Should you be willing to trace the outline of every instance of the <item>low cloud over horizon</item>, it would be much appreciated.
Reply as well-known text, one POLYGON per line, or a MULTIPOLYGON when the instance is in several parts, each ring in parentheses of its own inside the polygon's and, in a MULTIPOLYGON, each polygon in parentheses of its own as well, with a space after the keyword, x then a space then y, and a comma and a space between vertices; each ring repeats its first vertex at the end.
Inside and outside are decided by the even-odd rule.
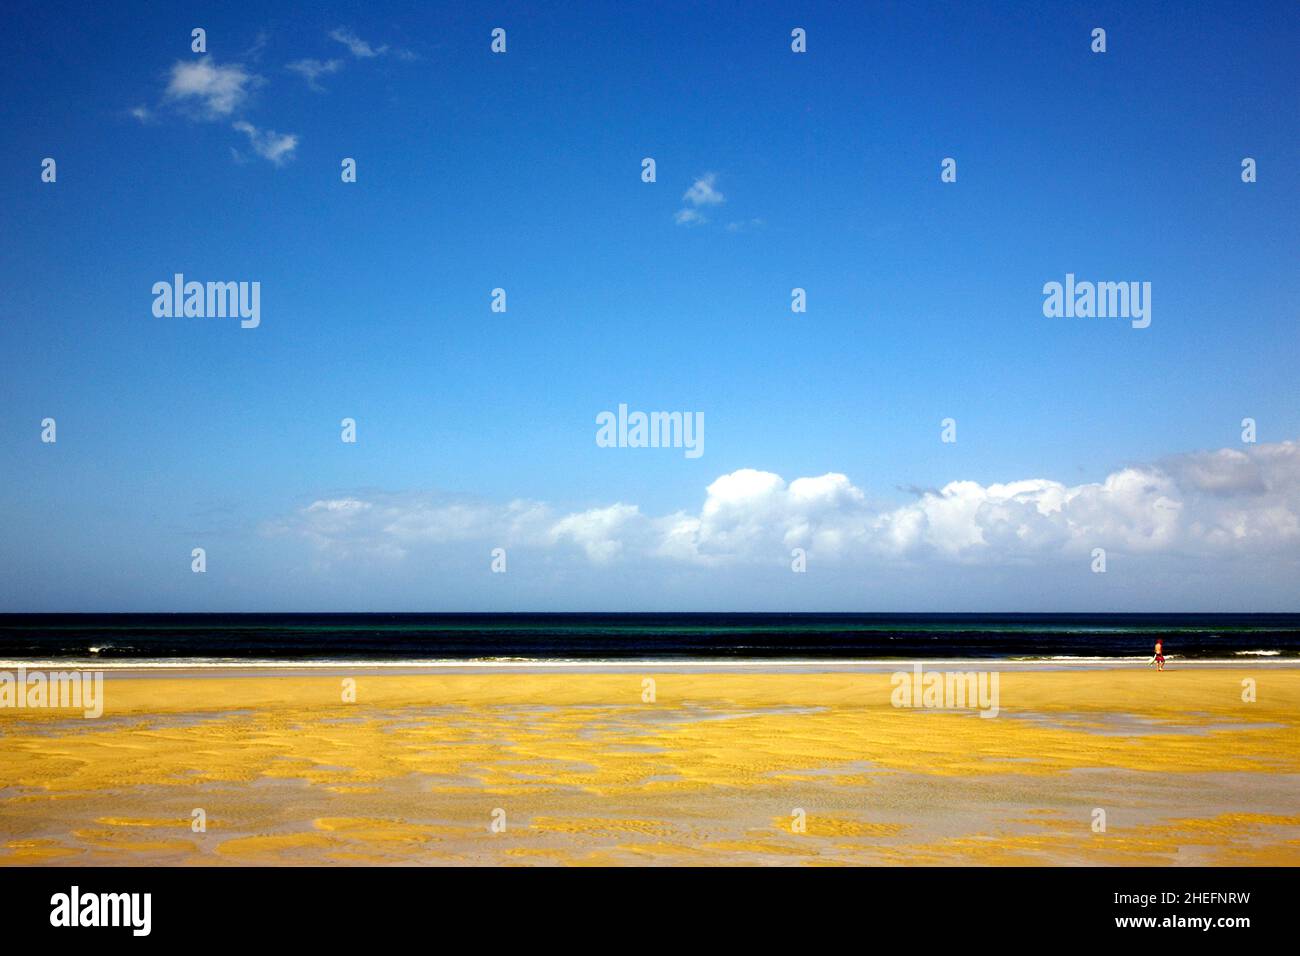
POLYGON ((425 492, 381 493, 323 498, 263 528, 272 537, 288 536, 308 543, 319 567, 378 559, 395 563, 439 546, 468 544, 568 555, 596 568, 618 565, 730 568, 759 565, 789 567, 793 548, 806 550, 810 569, 908 565, 913 568, 1012 567, 1029 564, 1072 564, 1089 571, 1093 548, 1105 548, 1110 559, 1125 554, 1214 560, 1225 575, 1237 558, 1294 561, 1300 556, 1300 443, 1286 441, 1177 455, 1112 471, 1103 481, 1071 485, 1039 476, 986 485, 958 478, 935 490, 919 490, 915 501, 891 507, 874 505, 866 490, 839 472, 790 480, 771 472, 740 468, 709 483, 700 509, 651 516, 629 501, 566 513, 540 501, 517 499, 503 504, 425 492))

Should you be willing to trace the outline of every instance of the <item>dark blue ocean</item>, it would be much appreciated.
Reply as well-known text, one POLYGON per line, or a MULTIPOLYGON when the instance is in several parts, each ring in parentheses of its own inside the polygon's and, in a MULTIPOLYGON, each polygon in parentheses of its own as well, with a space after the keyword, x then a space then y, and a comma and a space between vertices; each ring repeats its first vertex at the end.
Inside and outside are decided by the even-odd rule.
POLYGON ((636 613, 490 614, 0 614, 0 660, 205 661, 291 661, 710 660, 876 660, 924 658, 1066 659, 1149 657, 1157 637, 1163 640, 1166 655, 1198 659, 1300 658, 1300 614, 995 614, 636 613))

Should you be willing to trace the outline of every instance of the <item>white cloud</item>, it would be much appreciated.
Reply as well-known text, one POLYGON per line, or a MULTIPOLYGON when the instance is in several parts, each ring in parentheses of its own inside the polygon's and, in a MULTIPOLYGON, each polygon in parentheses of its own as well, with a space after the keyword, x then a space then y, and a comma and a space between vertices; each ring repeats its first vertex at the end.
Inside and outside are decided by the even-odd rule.
POLYGON ((195 61, 179 61, 174 64, 165 94, 166 99, 184 103, 196 108, 199 116, 206 119, 218 119, 230 116, 246 102, 252 90, 262 83, 261 78, 245 70, 243 66, 236 64, 221 66, 215 65, 209 56, 195 61))
POLYGON ((681 197, 686 204, 674 215, 675 224, 690 226, 702 225, 710 220, 699 210, 725 203, 725 196, 716 188, 717 174, 710 172, 697 178, 681 197))
POLYGON ((1099 482, 1070 485, 1041 477, 987 485, 958 479, 899 506, 880 506, 841 473, 789 480, 770 472, 746 468, 719 477, 708 486, 700 510, 651 516, 625 501, 562 515, 543 503, 517 500, 505 505, 416 494, 322 499, 273 526, 272 530, 306 538, 322 553, 340 558, 361 554, 400 558, 413 551, 458 543, 555 551, 574 548, 591 563, 651 562, 710 567, 782 563, 796 546, 830 566, 959 565, 1011 566, 1058 561, 1085 561, 1095 546, 1117 554, 1232 558, 1237 557, 1300 559, 1300 446, 1295 441, 1208 453, 1194 453, 1117 470, 1099 482))
POLYGON ((269 524, 265 530, 272 535, 295 535, 307 539, 322 556, 342 560, 358 556, 380 556, 392 559, 403 559, 411 549, 429 545, 456 544, 489 539, 503 545, 519 542, 539 543, 547 540, 555 520, 549 508, 534 502, 516 501, 501 505, 444 496, 413 493, 375 496, 372 501, 353 496, 317 500, 286 519, 269 524))
POLYGON ((1236 449, 1223 449, 1213 452, 1200 452, 1171 459, 1165 463, 1166 469, 1177 475, 1180 481, 1192 488, 1217 495, 1249 494, 1262 492, 1284 479, 1290 461, 1286 443, 1279 445, 1263 445, 1252 455, 1236 449))
POLYGON ((330 32, 330 37, 340 43, 344 44, 356 58, 371 58, 380 56, 387 52, 388 46, 373 47, 367 42, 361 39, 349 29, 341 27, 330 32))
POLYGON ((261 130, 246 121, 238 121, 233 124, 234 129, 245 134, 249 139, 251 148, 259 155, 277 165, 281 165, 291 158, 298 141, 296 134, 280 134, 272 130, 261 130))
POLYGON ((722 204, 726 199, 716 188, 717 175, 710 172, 696 179, 691 186, 683 195, 683 200, 693 207, 709 206, 722 204))
POLYGON ((550 540, 557 541, 568 539, 578 544, 593 562, 605 562, 618 556, 623 550, 626 540, 643 518, 636 506, 617 504, 612 506, 569 515, 552 524, 548 532, 550 540))
POLYGON ((332 59, 325 61, 308 58, 287 64, 286 69, 299 74, 303 77, 311 89, 318 91, 323 89, 319 82, 320 77, 335 73, 343 66, 343 61, 339 59, 332 59))
POLYGON ((151 123, 154 118, 152 113, 146 105, 141 104, 129 110, 130 115, 143 124, 151 123))

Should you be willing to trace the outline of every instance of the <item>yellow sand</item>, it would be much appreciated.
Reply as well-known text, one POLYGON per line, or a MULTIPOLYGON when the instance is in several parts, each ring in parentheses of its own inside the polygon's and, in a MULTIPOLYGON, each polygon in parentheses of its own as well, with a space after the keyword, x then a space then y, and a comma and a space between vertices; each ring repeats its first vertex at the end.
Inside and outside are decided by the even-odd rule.
POLYGON ((741 864, 1300 864, 1300 669, 1227 667, 1183 670, 1009 671, 1000 674, 1000 715, 988 720, 971 711, 894 708, 888 673, 493 673, 355 677, 356 702, 344 702, 344 675, 108 678, 104 717, 89 721, 66 711, 0 710, 0 863, 299 864, 306 863, 741 864), (1245 678, 1255 681, 1255 702, 1242 700, 1245 678), (655 679, 655 701, 643 701, 646 676, 655 679))

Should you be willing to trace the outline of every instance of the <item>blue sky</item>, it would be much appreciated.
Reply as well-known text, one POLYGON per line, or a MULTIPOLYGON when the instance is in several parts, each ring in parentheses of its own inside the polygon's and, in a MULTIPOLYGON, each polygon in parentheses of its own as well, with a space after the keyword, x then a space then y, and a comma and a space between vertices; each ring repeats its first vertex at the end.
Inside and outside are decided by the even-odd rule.
POLYGON ((1300 557, 1297 369, 1296 6, 1270 3, 1248 17, 1231 5, 877 4, 440 5, 17 5, 0 40, 3 95, 0 430, 0 610, 498 609, 1294 610, 1300 557), (596 446, 595 415, 619 406, 704 413, 706 453, 596 446), (1044 318, 1042 285, 1065 278, 1152 283, 1152 326, 1135 330, 1122 318, 1044 318), (151 286, 179 272, 199 281, 260 281, 262 322, 153 316, 151 286), (499 544, 510 554, 507 574, 490 573, 488 551, 499 544), (685 194, 702 180, 721 201, 692 205, 685 194), (357 444, 340 442, 341 418, 357 419, 357 444), (341 158, 357 159, 357 183, 340 182, 341 158), (191 573, 191 548, 207 549, 208 572, 191 573), (957 159, 957 183, 939 181, 942 158, 957 159), (207 54, 190 52, 192 28, 207 30, 207 54), (790 312, 793 287, 807 289, 807 313, 790 312), (1242 157, 1258 161, 1258 182, 1241 182, 1242 157), (793 547, 809 552, 806 574, 790 571, 793 547), (489 51, 493 27, 507 30, 506 54, 489 51), (792 28, 807 30, 807 54, 790 51, 792 28), (1107 548, 1107 574, 1091 571, 1093 547, 1107 548), (1258 443, 1242 443, 1242 418, 1257 420, 1258 443), (1107 52, 1090 52, 1092 28, 1107 30, 1107 52), (43 418, 57 420, 57 443, 40 442, 43 418), (489 310, 495 287, 507 289, 508 312, 489 310), (42 158, 57 160, 57 182, 41 182, 42 158), (641 182, 642 158, 655 158, 657 182, 641 182), (957 442, 939 440, 945 417, 957 420, 957 442))

